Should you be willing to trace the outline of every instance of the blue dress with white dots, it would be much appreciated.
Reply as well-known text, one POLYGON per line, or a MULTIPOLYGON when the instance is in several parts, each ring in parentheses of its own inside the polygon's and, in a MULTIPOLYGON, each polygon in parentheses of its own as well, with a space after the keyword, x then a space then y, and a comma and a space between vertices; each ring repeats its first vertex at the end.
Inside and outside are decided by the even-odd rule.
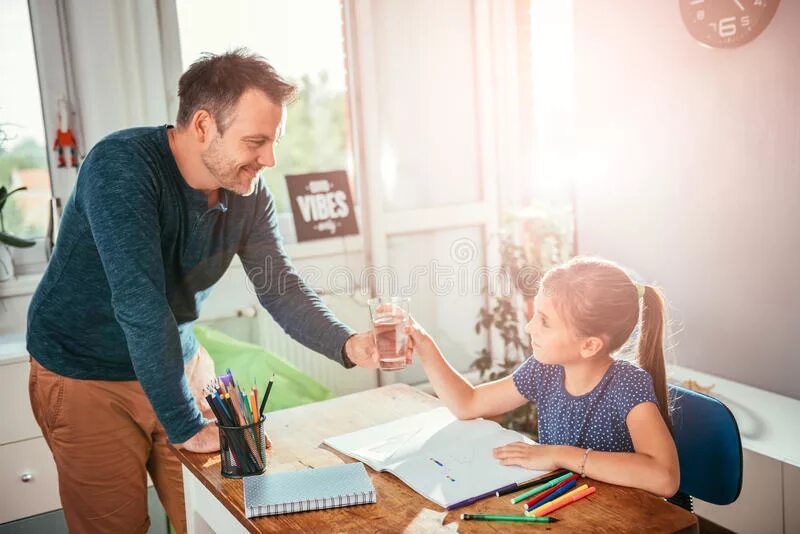
POLYGON ((644 402, 657 403, 652 378, 648 372, 627 361, 615 360, 595 387, 584 395, 574 396, 567 392, 564 386, 564 369, 561 365, 542 364, 532 356, 512 374, 514 384, 522 395, 538 405, 538 443, 568 445, 602 451, 621 452, 635 452, 625 418, 632 408, 644 402))

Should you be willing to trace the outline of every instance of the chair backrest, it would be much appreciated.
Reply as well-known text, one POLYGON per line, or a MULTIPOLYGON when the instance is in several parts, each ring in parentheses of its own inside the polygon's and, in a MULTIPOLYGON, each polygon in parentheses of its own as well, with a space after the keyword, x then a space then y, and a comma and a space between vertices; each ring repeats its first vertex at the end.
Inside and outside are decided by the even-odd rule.
POLYGON ((719 505, 725 505, 734 502, 740 494, 742 483, 742 450, 740 436, 735 418, 728 408, 720 401, 709 396, 677 386, 669 385, 670 395, 673 405, 672 419, 673 423, 673 433, 679 457, 681 478, 680 491, 707 502, 719 505))

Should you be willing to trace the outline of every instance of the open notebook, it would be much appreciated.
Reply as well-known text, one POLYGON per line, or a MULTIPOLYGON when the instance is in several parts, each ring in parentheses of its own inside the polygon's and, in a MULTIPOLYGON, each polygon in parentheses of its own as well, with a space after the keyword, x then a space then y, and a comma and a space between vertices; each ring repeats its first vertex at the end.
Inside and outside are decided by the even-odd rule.
POLYGON ((244 478, 244 497, 245 513, 248 518, 365 504, 376 502, 376 493, 363 465, 359 463, 346 464, 294 472, 285 472, 248 477, 244 478))
POLYGON ((494 422, 481 419, 466 421, 458 420, 447 408, 443 407, 420 414, 325 440, 325 444, 378 470, 392 473, 414 490, 443 508, 517 482, 528 480, 546 473, 517 467, 503 466, 492 455, 493 448, 517 441, 535 443, 520 433, 506 429, 494 422))

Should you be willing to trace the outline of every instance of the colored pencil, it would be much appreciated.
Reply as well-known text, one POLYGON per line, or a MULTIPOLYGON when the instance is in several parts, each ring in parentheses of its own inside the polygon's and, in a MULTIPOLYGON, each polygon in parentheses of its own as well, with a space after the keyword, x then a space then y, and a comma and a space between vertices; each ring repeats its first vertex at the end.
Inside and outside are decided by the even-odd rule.
POLYGON ((525 514, 529 516, 534 516, 547 515, 542 511, 549 509, 550 506, 563 502, 565 502, 572 497, 572 496, 585 490, 589 487, 586 483, 581 486, 577 487, 563 495, 552 501, 535 509, 530 511, 526 511, 525 514))
POLYGON ((530 488, 536 485, 545 483, 561 476, 568 472, 565 470, 558 470, 549 474, 524 481, 515 483, 514 485, 510 485, 496 492, 496 496, 502 496, 522 490, 530 488))
POLYGON ((596 491, 596 487, 589 487, 577 492, 566 495, 561 498, 565 499, 559 502, 554 501, 534 511, 534 513, 528 512, 532 515, 539 516, 539 517, 545 515, 592 494, 596 491))
POLYGON ((516 504, 533 496, 541 492, 554 486, 573 475, 572 471, 567 473, 546 483, 539 485, 528 491, 511 499, 511 504, 516 504))
POLYGON ((259 415, 263 415, 272 387, 274 378, 274 373, 267 384, 266 390, 260 406, 259 415))
POLYGON ((568 483, 572 480, 577 480, 577 475, 572 475, 576 477, 574 479, 571 477, 559 483, 559 484, 540 493, 525 503, 526 509, 530 507, 541 501, 568 483))
POLYGON ((476 520, 489 521, 512 522, 546 523, 553 523, 558 521, 558 519, 550 517, 534 517, 510 515, 473 514, 461 514, 461 520, 476 520))
POLYGON ((577 484, 577 477, 567 481, 560 487, 534 504, 530 505, 525 504, 525 510, 529 511, 534 509, 558 498, 559 497, 573 490, 577 484))

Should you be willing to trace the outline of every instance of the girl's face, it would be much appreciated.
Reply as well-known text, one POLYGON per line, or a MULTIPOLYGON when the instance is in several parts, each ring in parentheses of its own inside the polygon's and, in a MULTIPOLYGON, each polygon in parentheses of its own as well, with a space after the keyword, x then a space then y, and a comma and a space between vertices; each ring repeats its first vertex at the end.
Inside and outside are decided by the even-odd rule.
POLYGON ((526 331, 531 337, 534 354, 539 362, 549 364, 562 364, 581 360, 581 341, 578 337, 559 314, 553 304, 552 299, 540 291, 534 299, 534 314, 531 320, 526 326, 526 331))

